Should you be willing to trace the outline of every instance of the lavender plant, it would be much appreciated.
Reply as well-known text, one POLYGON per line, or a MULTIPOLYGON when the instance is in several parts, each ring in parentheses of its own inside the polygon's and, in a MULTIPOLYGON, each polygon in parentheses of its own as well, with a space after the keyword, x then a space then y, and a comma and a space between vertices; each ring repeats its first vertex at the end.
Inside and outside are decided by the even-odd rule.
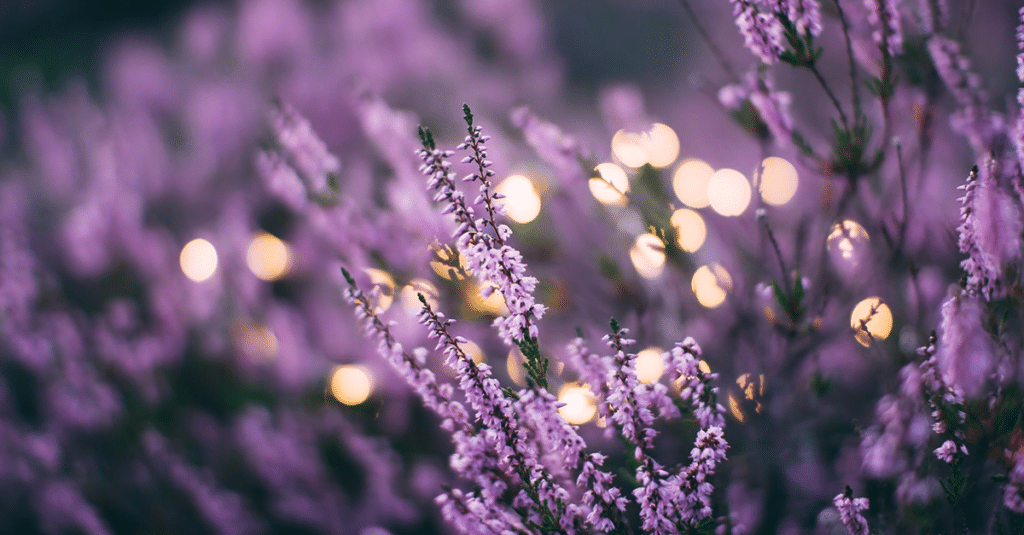
POLYGON ((30 87, 0 122, 0 425, 0 532, 475 533, 1016 533, 1024 527, 1022 244, 1024 237, 1024 13, 1009 2, 844 0, 594 3, 583 18, 565 6, 530 2, 385 0, 253 0, 192 8, 162 45, 143 36, 117 41, 93 84, 72 83, 56 94, 30 87), (659 75, 616 80, 579 74, 600 63, 581 55, 574 29, 583 26, 604 45, 682 28, 657 47, 659 75), (212 250, 218 262, 203 279, 184 258, 212 250), (796 192, 776 193, 779 168, 800 177, 796 192), (366 381, 363 397, 347 398, 346 374, 366 381), (523 182, 539 208, 521 218, 523 182), (464 102, 463 125, 448 113, 464 102), (277 269, 264 261, 283 249, 277 269))

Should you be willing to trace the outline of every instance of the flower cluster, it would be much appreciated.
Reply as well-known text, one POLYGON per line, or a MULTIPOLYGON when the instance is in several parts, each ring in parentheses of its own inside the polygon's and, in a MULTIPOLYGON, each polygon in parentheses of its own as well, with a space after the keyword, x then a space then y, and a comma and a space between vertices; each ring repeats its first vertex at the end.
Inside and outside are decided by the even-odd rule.
POLYGON ((462 180, 468 182, 480 181, 479 194, 472 204, 467 204, 464 194, 457 189, 449 157, 455 153, 435 148, 430 132, 421 130, 424 147, 417 152, 423 162, 420 171, 429 178, 427 188, 435 192, 434 201, 446 203, 445 213, 452 213, 458 226, 453 234, 459 253, 465 257, 467 271, 490 284, 483 287, 482 296, 486 298, 495 290, 501 294, 510 312, 509 316, 496 319, 495 324, 507 344, 520 343, 527 338, 537 339, 538 333, 536 321, 543 317, 546 307, 536 302, 533 295, 537 282, 536 278, 525 274, 526 266, 519 251, 505 243, 513 231, 506 225, 497 223, 495 217, 503 213, 501 204, 495 203, 502 195, 491 193, 489 162, 484 144, 488 138, 480 133, 480 126, 474 126, 472 116, 467 105, 464 109, 469 133, 459 149, 471 149, 474 154, 465 158, 464 163, 474 163, 477 169, 462 180), (474 205, 482 205, 486 211, 486 218, 475 218, 474 205))
POLYGON ((733 7, 733 15, 735 23, 744 39, 745 46, 765 64, 770 65, 777 63, 779 56, 784 52, 784 28, 772 12, 761 12, 755 3, 747 0, 729 0, 733 7))
POLYGON ((840 513, 841 521, 847 529, 850 535, 868 535, 869 531, 868 523, 862 513, 869 509, 869 502, 867 498, 853 498, 852 491, 848 486, 846 492, 838 495, 833 499, 833 503, 840 513))
MULTIPOLYGON (((601 5, 579 18, 565 5, 533 0, 245 0, 189 7, 162 38, 115 39, 85 84, 40 61, 45 85, 19 73, 0 104, 0 500, 0 533, 332 533, 668 534, 836 532, 927 533, 1024 532, 1024 11, 1015 2, 748 0, 601 5), (668 55, 630 49, 643 43, 686 47, 668 55), (462 106, 462 121, 437 112, 462 106)), ((1 7, 0 27, 19 27, 1 7)))
POLYGON ((902 53, 903 42, 902 31, 899 11, 895 0, 863 0, 868 12, 868 21, 872 27, 872 37, 877 46, 885 50, 889 55, 896 56, 902 53))

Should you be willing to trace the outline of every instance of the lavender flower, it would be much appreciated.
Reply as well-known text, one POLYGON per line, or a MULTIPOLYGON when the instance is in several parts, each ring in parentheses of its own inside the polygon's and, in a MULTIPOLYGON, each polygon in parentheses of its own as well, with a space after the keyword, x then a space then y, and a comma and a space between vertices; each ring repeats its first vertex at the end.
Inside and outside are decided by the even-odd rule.
POLYGON ((872 28, 872 37, 877 46, 893 56, 901 54, 903 39, 899 12, 895 0, 864 0, 864 4, 868 11, 868 21, 872 28))
POLYGON ((959 236, 958 244, 961 252, 969 255, 960 265, 966 274, 965 289, 969 295, 980 295, 988 301, 1005 293, 1003 274, 1004 268, 1021 257, 1021 233, 1024 228, 1018 203, 1013 201, 998 185, 996 176, 997 170, 995 160, 988 159, 980 177, 977 165, 972 171, 965 185, 958 187, 965 192, 961 199, 960 224, 957 229, 959 236))
POLYGON ((838 509, 842 522, 847 529, 850 535, 868 535, 869 529, 867 521, 861 513, 869 508, 869 502, 867 498, 853 498, 852 491, 848 486, 846 492, 838 495, 833 500, 834 506, 838 509))
POLYGON ((342 270, 349 285, 345 292, 345 297, 355 308, 356 317, 364 322, 365 333, 378 340, 378 351, 405 379, 421 398, 427 407, 433 410, 443 418, 442 427, 449 431, 469 429, 469 419, 468 414, 462 404, 452 399, 452 388, 447 385, 439 385, 433 372, 424 367, 425 351, 415 351, 413 356, 406 353, 391 332, 390 327, 381 320, 369 297, 358 288, 355 281, 347 271, 342 270))
POLYGON ((417 152, 424 163, 420 171, 429 178, 428 189, 436 191, 434 201, 448 203, 443 213, 453 215, 458 225, 453 234, 460 254, 466 258, 467 271, 492 285, 485 284, 481 292, 486 299, 496 287, 504 299, 510 314, 496 319, 494 324, 506 344, 525 341, 524 336, 534 339, 538 336, 536 321, 543 317, 546 307, 534 301, 533 293, 538 279, 525 275, 526 267, 519 251, 504 242, 513 234, 507 225, 496 223, 495 216, 503 213, 501 206, 493 202, 501 197, 490 193, 489 165, 483 145, 487 138, 472 123, 472 116, 466 106, 466 119, 470 133, 460 147, 474 151, 467 161, 477 164, 477 171, 463 180, 480 182, 480 194, 473 204, 482 204, 487 212, 487 218, 475 219, 473 208, 467 204, 463 193, 456 188, 454 174, 449 171, 451 163, 446 159, 455 153, 434 148, 432 139, 427 131, 421 131, 425 147, 417 152), (486 227, 492 228, 493 234, 485 232, 486 227))
POLYGON ((744 39, 744 45, 766 65, 772 65, 776 63, 779 57, 785 50, 783 42, 784 29, 781 23, 773 13, 760 13, 754 3, 748 0, 729 0, 733 7, 733 15, 735 19, 735 23, 744 39))
POLYGON ((691 463, 686 469, 669 479, 673 488, 681 488, 683 492, 677 496, 677 506, 681 511, 684 522, 692 525, 711 516, 711 494, 714 488, 709 481, 719 463, 725 460, 728 444, 724 438, 724 407, 717 403, 718 387, 711 387, 710 383, 717 378, 717 374, 704 372, 700 367, 701 350, 692 338, 687 338, 662 357, 669 366, 671 380, 680 381, 681 390, 680 397, 688 401, 693 408, 693 414, 701 426, 690 454, 691 463))
POLYGON ((926 34, 930 34, 939 32, 949 24, 950 11, 947 0, 919 0, 919 11, 922 28, 926 34))
MULTIPOLYGON (((919 364, 921 390, 931 410, 932 431, 947 438, 941 446, 934 450, 935 456, 948 464, 952 463, 957 455, 962 454, 966 456, 968 451, 964 442, 964 435, 961 428, 966 416, 963 410, 963 394, 959 387, 951 385, 947 380, 947 376, 958 377, 955 373, 942 373, 939 368, 939 356, 937 352, 937 339, 934 333, 929 338, 928 344, 918 349, 918 354, 926 358, 919 364)), ((943 338, 947 342, 955 342, 952 336, 943 338)), ((948 311, 944 306, 944 312, 948 311)))
MULTIPOLYGON (((306 183, 309 190, 318 194, 326 194, 336 186, 341 166, 338 158, 331 154, 324 143, 317 135, 308 121, 287 103, 282 103, 272 116, 271 120, 275 137, 289 163, 306 183)), ((280 178, 279 180, 287 182, 281 187, 287 187, 288 178, 280 178)))
POLYGON ((1015 463, 1010 471, 1008 481, 1005 486, 1003 497, 1003 503, 1007 509, 1018 514, 1024 514, 1024 455, 1016 454, 1015 463))
MULTIPOLYGON (((542 452, 539 444, 528 440, 528 426, 524 419, 528 417, 532 405, 542 412, 532 417, 543 418, 548 437, 558 444, 580 452, 584 443, 568 428, 547 418, 558 418, 551 397, 523 391, 513 403, 505 394, 485 363, 476 364, 462 350, 465 339, 451 335, 448 328, 454 321, 433 310, 427 301, 420 295, 423 307, 419 317, 421 323, 428 327, 430 337, 438 340, 436 349, 444 355, 446 364, 457 371, 460 387, 483 427, 481 446, 497 455, 497 466, 505 475, 513 478, 517 485, 514 507, 527 509, 525 519, 529 524, 570 529, 577 524, 577 516, 565 506, 570 494, 555 479, 540 459, 542 452), (536 407, 535 399, 548 407, 536 407)), ((484 487, 482 496, 491 508, 497 507, 496 500, 504 489, 484 487)), ((475 476, 477 483, 487 483, 491 486, 502 482, 485 474, 466 474, 475 476)))
POLYGON ((786 14, 796 27, 798 32, 805 35, 818 36, 822 30, 819 0, 789 0, 779 2, 786 5, 780 7, 786 7, 786 14))
MULTIPOLYGON (((1015 35, 1018 49, 1018 53, 1016 57, 1017 65, 1016 73, 1018 80, 1022 83, 1024 83, 1024 7, 1021 7, 1018 12, 1020 23, 1017 27, 1015 35)), ((1019 90, 1018 95, 1018 100, 1020 103, 1021 97, 1021 93, 1019 90)))
POLYGON ((960 216, 960 224, 957 229, 959 236, 958 246, 961 252, 970 255, 960 264, 966 275, 965 290, 971 295, 980 294, 989 300, 995 291, 993 286, 998 279, 998 274, 991 272, 988 264, 982 257, 974 231, 975 224, 974 209, 975 193, 977 188, 978 172, 979 167, 975 166, 968 177, 966 183, 958 188, 964 191, 963 196, 958 199, 961 203, 960 216))

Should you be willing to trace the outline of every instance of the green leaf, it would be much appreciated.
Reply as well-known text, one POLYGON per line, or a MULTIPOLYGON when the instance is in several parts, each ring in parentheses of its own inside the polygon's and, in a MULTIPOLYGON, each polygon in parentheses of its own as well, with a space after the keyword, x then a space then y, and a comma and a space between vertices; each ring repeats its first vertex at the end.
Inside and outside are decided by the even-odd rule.
POLYGON ((780 307, 784 311, 788 311, 790 308, 789 299, 788 297, 779 285, 777 281, 772 280, 771 284, 775 298, 780 307))

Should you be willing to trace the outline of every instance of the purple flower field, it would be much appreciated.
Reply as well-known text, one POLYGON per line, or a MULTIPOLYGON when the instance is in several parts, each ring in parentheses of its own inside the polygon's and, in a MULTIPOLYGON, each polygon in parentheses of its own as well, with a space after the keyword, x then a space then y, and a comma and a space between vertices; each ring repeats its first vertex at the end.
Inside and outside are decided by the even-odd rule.
MULTIPOLYGON (((1024 534, 1024 7, 1000 0, 239 0, 181 5, 160 31, 118 29, 88 71, 41 84, 46 65, 24 62, 0 97, 0 533, 25 534, 844 534, 1024 534)), ((20 9, 61 10, 60 0, 0 7, 0 22, 20 9)))

